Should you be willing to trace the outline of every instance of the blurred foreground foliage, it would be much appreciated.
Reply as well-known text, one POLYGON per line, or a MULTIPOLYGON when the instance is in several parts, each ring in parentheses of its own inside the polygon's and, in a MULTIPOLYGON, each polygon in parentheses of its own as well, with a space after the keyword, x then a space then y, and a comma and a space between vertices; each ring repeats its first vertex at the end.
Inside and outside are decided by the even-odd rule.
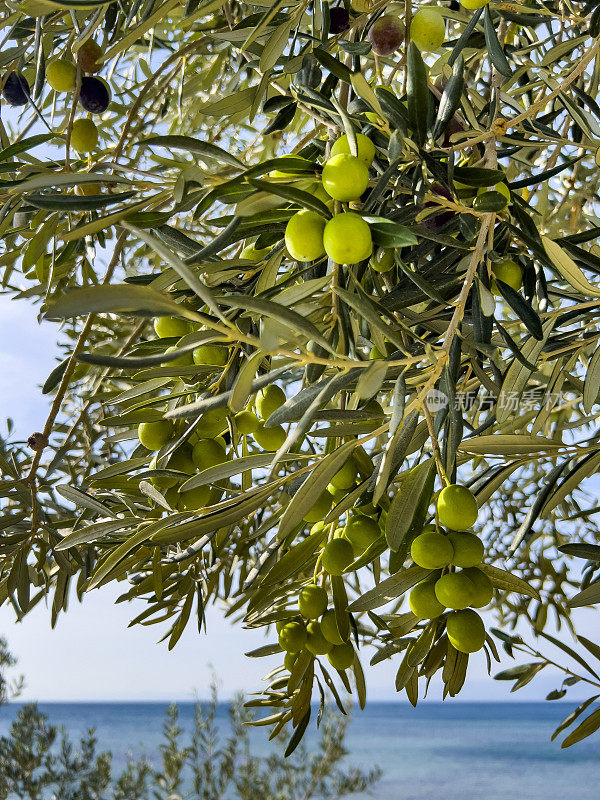
MULTIPOLYGON (((223 800, 255 800, 258 796, 265 800, 327 798, 334 800, 372 788, 380 776, 378 767, 366 772, 346 765, 344 742, 348 724, 327 714, 313 751, 303 747, 291 760, 283 757, 284 742, 279 737, 263 756, 252 752, 247 724, 251 719, 240 694, 231 702, 226 720, 217 717, 219 706, 216 688, 213 684, 211 701, 197 702, 191 732, 180 727, 178 705, 170 705, 165 714, 159 764, 129 755, 124 768, 118 774, 113 767, 114 752, 98 752, 98 740, 92 729, 78 741, 72 741, 68 731, 53 724, 48 714, 39 710, 36 704, 28 703, 19 709, 7 735, 0 737, 0 799, 8 800, 41 800, 50 796, 66 800, 223 800)), ((11 655, 9 663, 0 662, 0 678, 6 681, 6 668, 15 664, 11 655)), ((10 656, 3 643, 1 653, 10 656)))

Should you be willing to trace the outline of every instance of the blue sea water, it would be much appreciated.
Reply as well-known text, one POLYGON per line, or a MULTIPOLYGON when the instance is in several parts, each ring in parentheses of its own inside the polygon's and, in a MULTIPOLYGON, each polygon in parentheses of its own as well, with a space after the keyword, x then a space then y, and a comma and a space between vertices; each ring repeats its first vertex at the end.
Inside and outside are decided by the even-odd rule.
MULTIPOLYGON (((568 797, 578 800, 598 800, 600 784, 600 736, 593 737, 567 750, 561 750, 558 742, 550 743, 551 731, 574 707, 567 703, 425 703, 414 709, 407 704, 373 702, 363 712, 355 711, 346 739, 349 764, 367 769, 377 764, 384 774, 369 794, 354 795, 361 798, 375 797, 379 800, 533 800, 563 800, 568 797)), ((39 708, 49 714, 53 723, 66 725, 72 736, 79 736, 94 726, 102 749, 112 749, 115 767, 122 766, 128 753, 135 758, 145 757, 157 764, 165 703, 42 703, 39 708)), ((0 734, 6 733, 20 705, 15 703, 0 709, 0 734)), ((265 730, 258 728, 251 732, 253 752, 263 755, 268 751, 265 730)), ((189 731, 193 718, 193 704, 180 703, 180 725, 189 731)), ((227 727, 227 705, 221 705, 217 715, 224 734, 227 727)), ((307 740, 309 748, 315 733, 309 733, 307 740)))

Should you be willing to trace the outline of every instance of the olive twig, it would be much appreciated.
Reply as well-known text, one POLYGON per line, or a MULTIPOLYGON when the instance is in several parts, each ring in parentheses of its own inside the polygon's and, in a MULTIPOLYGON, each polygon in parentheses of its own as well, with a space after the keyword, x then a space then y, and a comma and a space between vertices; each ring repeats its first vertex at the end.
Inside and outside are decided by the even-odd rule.
MULTIPOLYGON (((74 348, 70 356, 42 432, 42 436, 49 440, 56 419, 60 410, 65 395, 78 362, 77 357, 83 348, 95 322, 96 314, 92 313, 88 316, 80 333, 74 348)), ((35 536, 38 525, 39 512, 37 496, 37 472, 44 448, 38 448, 35 452, 26 480, 30 488, 32 504, 31 531, 31 537, 35 536)), ((121 252, 129 232, 123 231, 116 242, 113 254, 108 266, 102 284, 107 284, 110 280, 119 261, 121 252)))

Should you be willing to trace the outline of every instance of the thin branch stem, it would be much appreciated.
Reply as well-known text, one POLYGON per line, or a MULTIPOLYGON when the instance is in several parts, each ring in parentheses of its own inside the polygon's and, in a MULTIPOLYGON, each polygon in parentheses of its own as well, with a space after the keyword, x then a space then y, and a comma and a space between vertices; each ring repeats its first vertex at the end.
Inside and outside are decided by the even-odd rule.
MULTIPOLYGON (((64 372, 42 432, 44 440, 48 442, 72 377, 78 362, 77 357, 82 350, 92 329, 97 315, 93 313, 88 316, 80 333, 64 372)), ((26 481, 29 485, 32 499, 31 535, 34 536, 37 531, 39 513, 37 497, 37 471, 39 467, 44 447, 39 447, 35 452, 26 481)), ((116 242, 112 258, 108 266, 102 284, 107 284, 111 279, 119 261, 120 255, 128 235, 128 231, 123 231, 116 242)))

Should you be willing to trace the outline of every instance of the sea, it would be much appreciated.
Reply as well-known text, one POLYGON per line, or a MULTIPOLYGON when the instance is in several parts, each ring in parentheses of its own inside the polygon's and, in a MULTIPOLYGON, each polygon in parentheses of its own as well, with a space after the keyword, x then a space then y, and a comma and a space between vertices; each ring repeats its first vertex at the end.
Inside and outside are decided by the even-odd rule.
MULTIPOLYGON (((346 736, 347 766, 369 769, 376 765, 382 769, 382 777, 368 793, 352 794, 353 800, 366 800, 369 796, 381 800, 564 800, 597 800, 600 795, 600 733, 568 749, 561 750, 560 741, 550 742, 552 731, 575 706, 564 702, 551 703, 509 702, 496 703, 462 702, 443 703, 427 702, 414 709, 408 704, 371 702, 364 711, 355 710, 346 736)), ((123 766, 127 757, 145 758, 159 765, 161 736, 166 703, 131 703, 40 703, 39 708, 48 714, 53 723, 66 726, 72 737, 79 737, 90 728, 95 728, 100 749, 111 749, 115 769, 123 766)), ((252 753, 266 755, 270 748, 264 728, 252 728, 251 733, 252 753)), ((18 702, 0 708, 0 735, 5 735, 19 707, 18 702)), ((189 731, 193 720, 193 703, 180 703, 180 726, 189 731)), ((228 726, 227 703, 218 706, 217 718, 220 730, 226 736, 228 726)), ((315 734, 311 725, 306 741, 309 749, 316 743, 315 734)))

